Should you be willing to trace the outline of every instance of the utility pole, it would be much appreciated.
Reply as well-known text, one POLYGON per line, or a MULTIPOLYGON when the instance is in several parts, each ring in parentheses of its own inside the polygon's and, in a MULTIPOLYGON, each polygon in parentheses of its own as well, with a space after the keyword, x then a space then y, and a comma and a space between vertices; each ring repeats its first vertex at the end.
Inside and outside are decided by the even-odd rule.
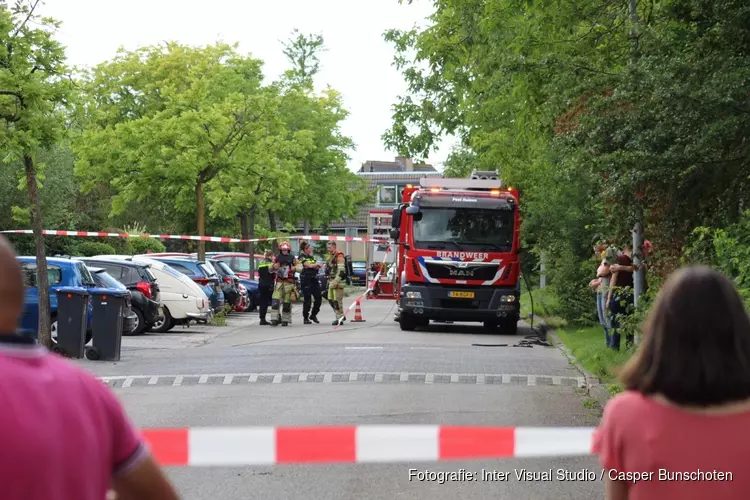
POLYGON ((541 252, 540 259, 540 281, 539 288, 542 289, 546 288, 547 277, 546 274, 546 252, 541 252))
MULTIPOLYGON (((636 200, 635 205, 635 223, 632 230, 633 252, 633 264, 636 268, 634 275, 634 284, 633 288, 634 298, 634 307, 637 307, 639 299, 642 295, 645 287, 645 269, 642 265, 643 229, 643 206, 640 200, 636 200)), ((630 65, 634 66, 638 58, 639 44, 639 29, 638 31, 639 20, 637 8, 637 0, 629 0, 630 34, 631 42, 630 61, 630 65)), ((640 344, 640 339, 637 335, 635 339, 636 344, 640 344)))

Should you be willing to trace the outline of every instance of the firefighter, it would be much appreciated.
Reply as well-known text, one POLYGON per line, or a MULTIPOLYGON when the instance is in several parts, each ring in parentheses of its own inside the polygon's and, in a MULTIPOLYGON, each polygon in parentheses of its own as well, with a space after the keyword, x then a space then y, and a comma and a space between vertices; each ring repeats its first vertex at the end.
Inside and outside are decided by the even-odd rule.
POLYGON ((319 323, 317 316, 320 310, 322 299, 318 274, 322 264, 316 262, 316 259, 312 256, 313 250, 312 245, 304 241, 300 245, 301 253, 298 258, 303 267, 300 276, 301 287, 304 300, 303 307, 303 312, 304 324, 319 323))
POLYGON ((272 269, 276 275, 276 282, 272 298, 272 312, 273 318, 271 322, 271 326, 288 326, 292 321, 292 302, 295 298, 296 294, 295 279, 295 271, 301 271, 302 267, 297 260, 291 253, 291 247, 289 243, 285 241, 279 245, 280 254, 276 256, 272 269))
POLYGON ((332 324, 337 325, 345 321, 343 309, 344 287, 347 274, 345 257, 343 253, 339 252, 335 241, 329 241, 327 244, 329 258, 327 266, 329 273, 328 289, 327 298, 335 313, 336 317, 332 324))
POLYGON ((266 316, 268 308, 271 304, 274 287, 275 275, 270 271, 273 264, 273 252, 267 249, 264 254, 264 260, 260 262, 258 267, 259 281, 258 285, 259 291, 259 300, 260 298, 259 309, 260 325, 269 325, 270 323, 266 320, 266 316))

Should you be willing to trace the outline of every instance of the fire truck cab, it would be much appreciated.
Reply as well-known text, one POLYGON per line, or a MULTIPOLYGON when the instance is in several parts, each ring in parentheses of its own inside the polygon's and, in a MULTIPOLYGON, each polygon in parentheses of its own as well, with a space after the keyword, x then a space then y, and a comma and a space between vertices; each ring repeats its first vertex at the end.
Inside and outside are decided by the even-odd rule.
POLYGON ((519 194, 517 190, 503 185, 496 172, 475 172, 468 179, 422 178, 419 186, 406 186, 403 195, 404 203, 393 210, 391 237, 397 249, 396 298, 398 305, 396 316, 402 330, 409 331, 434 321, 481 322, 487 329, 507 334, 516 334, 520 311, 520 237, 519 194))

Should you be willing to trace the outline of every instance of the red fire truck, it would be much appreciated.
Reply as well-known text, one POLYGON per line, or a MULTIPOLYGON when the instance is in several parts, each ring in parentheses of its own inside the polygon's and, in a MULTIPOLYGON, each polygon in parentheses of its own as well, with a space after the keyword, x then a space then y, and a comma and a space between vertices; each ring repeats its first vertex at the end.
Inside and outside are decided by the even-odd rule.
POLYGON ((395 294, 398 305, 396 316, 402 330, 411 331, 432 321, 482 322, 487 329, 511 335, 516 334, 520 310, 520 238, 519 191, 504 185, 496 172, 474 171, 468 179, 422 178, 418 187, 410 185, 403 190, 403 204, 393 210, 391 237, 398 251, 395 294))

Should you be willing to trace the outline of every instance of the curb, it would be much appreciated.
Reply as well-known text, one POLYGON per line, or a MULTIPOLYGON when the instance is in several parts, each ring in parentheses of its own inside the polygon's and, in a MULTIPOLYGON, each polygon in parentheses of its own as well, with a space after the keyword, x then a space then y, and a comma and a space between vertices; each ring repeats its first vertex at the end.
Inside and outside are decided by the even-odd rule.
MULTIPOLYGON (((543 318, 538 317, 534 317, 534 323, 544 327, 546 330, 546 334, 550 342, 563 353, 563 354, 576 369, 581 373, 585 380, 586 394, 597 402, 603 410, 607 403, 613 396, 604 384, 602 384, 598 377, 592 374, 584 368, 556 333, 554 329, 549 328, 543 318)), ((525 321, 529 322, 529 318, 525 321)))

